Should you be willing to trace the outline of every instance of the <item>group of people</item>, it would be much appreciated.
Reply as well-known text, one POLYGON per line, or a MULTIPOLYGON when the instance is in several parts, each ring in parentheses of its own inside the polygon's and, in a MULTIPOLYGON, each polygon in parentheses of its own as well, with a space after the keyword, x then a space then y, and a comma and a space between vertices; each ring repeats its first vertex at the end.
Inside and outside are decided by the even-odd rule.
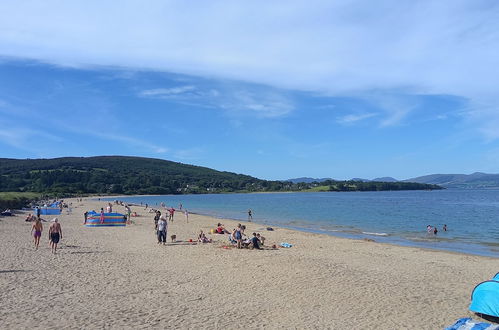
MULTIPOLYGON (((62 229, 60 223, 58 222, 58 218, 54 218, 51 222, 48 233, 49 243, 51 247, 51 251, 55 254, 57 250, 57 246, 59 242, 62 237, 62 229)), ((32 226, 31 231, 34 241, 35 249, 38 250, 39 244, 43 229, 43 225, 40 218, 36 217, 32 226)))
MULTIPOLYGON (((436 235, 438 234, 438 230, 436 226, 434 226, 428 225, 427 228, 427 233, 430 234, 436 235)), ((445 223, 442 228, 443 231, 447 231, 447 226, 445 223)))
POLYGON ((261 249, 260 245, 264 245, 265 237, 264 237, 258 233, 253 233, 251 237, 250 237, 245 234, 246 226, 239 224, 231 232, 226 229, 222 223, 218 223, 216 228, 213 231, 213 233, 220 234, 229 234, 229 241, 238 248, 248 248, 261 249))
POLYGON ((0 215, 3 216, 12 216, 12 211, 9 209, 7 209, 2 212, 0 212, 0 215))

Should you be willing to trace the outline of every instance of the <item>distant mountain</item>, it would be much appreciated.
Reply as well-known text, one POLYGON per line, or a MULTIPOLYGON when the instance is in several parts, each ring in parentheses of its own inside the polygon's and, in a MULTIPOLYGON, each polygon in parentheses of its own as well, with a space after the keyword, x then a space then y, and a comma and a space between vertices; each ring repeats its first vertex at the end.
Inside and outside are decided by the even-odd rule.
POLYGON ((409 182, 423 183, 432 184, 436 184, 448 188, 466 188, 470 189, 475 188, 494 188, 499 187, 499 174, 489 174, 478 172, 469 175, 463 174, 435 174, 423 176, 418 177, 404 180, 402 181, 409 182))
POLYGON ((351 181, 364 182, 369 182, 372 180, 361 178, 352 178, 351 181))
MULTIPOLYGON (((328 178, 316 178, 306 177, 302 177, 300 178, 296 178, 285 180, 294 183, 302 183, 323 182, 328 180, 332 180, 334 181, 336 179, 328 178)), ((392 177, 382 177, 380 178, 376 178, 371 180, 362 178, 353 178, 349 180, 351 181, 364 182, 369 182, 373 181, 380 182, 396 182, 400 181, 392 177)))
POLYGON ((300 178, 296 178, 285 180, 294 183, 306 183, 319 182, 323 182, 327 180, 334 180, 331 178, 316 178, 306 177, 302 177, 300 178))
POLYGON ((398 182, 398 180, 392 177, 378 177, 380 178, 376 178, 372 179, 372 181, 383 182, 398 182))

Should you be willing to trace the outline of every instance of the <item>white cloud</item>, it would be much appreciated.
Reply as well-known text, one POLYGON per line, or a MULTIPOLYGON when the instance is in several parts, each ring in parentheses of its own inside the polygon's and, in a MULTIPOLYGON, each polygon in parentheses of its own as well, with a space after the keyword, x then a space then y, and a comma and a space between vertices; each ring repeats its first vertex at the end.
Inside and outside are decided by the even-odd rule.
POLYGON ((229 111, 244 112, 250 112, 262 117, 271 118, 281 117, 286 115, 294 109, 292 102, 282 95, 275 92, 252 92, 245 90, 240 90, 224 96, 221 101, 221 106, 229 111))
POLYGON ((141 91, 139 94, 140 96, 166 98, 186 93, 195 91, 197 87, 188 85, 186 86, 181 86, 169 88, 160 88, 141 91))
POLYGON ((54 142, 61 142, 63 139, 55 135, 44 132, 43 131, 29 128, 16 126, 11 123, 7 124, 1 121, 0 122, 0 141, 5 144, 10 145, 17 148, 33 151, 35 149, 33 142, 37 140, 46 140, 54 142))
POLYGON ((219 90, 211 88, 204 88, 191 85, 166 88, 158 88, 140 91, 138 95, 144 97, 174 100, 177 102, 198 107, 219 108, 225 109, 231 115, 246 115, 249 113, 264 118, 273 118, 285 116, 295 108, 292 101, 274 88, 268 88, 264 90, 260 88, 253 88, 246 84, 233 83, 223 85, 223 90, 219 90))
POLYGON ((373 117, 377 115, 376 113, 363 113, 361 114, 351 114, 340 117, 337 118, 337 122, 340 124, 352 124, 369 118, 373 117))
MULTIPOLYGON (((179 1, 121 1, 118 10, 114 2, 45 0, 41 2, 20 1, 0 3, 0 55, 38 59, 61 65, 106 65, 158 70, 255 82, 283 88, 328 92, 334 95, 354 95, 373 90, 403 90, 404 94, 419 93, 456 95, 471 100, 473 124, 481 127, 487 136, 495 136, 487 127, 488 123, 499 119, 499 98, 496 89, 499 84, 499 2, 486 0, 426 1, 317 1, 312 5, 304 0, 270 3, 266 1, 215 1, 190 3, 179 1)), ((278 101, 256 102, 246 100, 246 109, 267 116, 281 115, 289 112, 289 106, 278 101)), ((391 114, 384 126, 399 122, 408 112, 388 110, 391 114)), ((175 95, 175 91, 157 91, 164 96, 175 95)))

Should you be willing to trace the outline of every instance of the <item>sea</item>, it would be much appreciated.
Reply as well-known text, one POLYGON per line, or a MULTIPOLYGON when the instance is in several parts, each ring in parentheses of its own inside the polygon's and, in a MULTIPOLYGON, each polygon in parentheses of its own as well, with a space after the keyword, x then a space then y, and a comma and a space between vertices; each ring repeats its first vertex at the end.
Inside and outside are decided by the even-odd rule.
POLYGON ((445 190, 421 191, 344 192, 320 192, 274 193, 173 195, 120 197, 119 199, 134 204, 147 204, 151 207, 159 207, 162 203, 178 209, 180 204, 191 213, 207 215, 221 219, 248 220, 248 210, 252 210, 253 222, 261 224, 263 230, 267 227, 278 226, 298 230, 356 239, 370 238, 378 242, 451 251, 499 258, 499 189, 447 189, 445 190), (427 225, 438 228, 438 234, 427 233, 427 225), (445 224, 448 231, 442 230, 445 224))

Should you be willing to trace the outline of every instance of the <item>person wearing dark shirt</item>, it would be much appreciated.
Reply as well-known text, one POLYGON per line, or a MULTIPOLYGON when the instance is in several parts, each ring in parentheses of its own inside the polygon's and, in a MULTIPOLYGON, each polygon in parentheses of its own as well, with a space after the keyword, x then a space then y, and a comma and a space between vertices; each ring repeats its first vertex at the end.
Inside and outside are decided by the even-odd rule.
POLYGON ((258 238, 256 233, 253 233, 253 237, 251 238, 251 242, 254 249, 261 249, 259 243, 260 242, 258 238))

